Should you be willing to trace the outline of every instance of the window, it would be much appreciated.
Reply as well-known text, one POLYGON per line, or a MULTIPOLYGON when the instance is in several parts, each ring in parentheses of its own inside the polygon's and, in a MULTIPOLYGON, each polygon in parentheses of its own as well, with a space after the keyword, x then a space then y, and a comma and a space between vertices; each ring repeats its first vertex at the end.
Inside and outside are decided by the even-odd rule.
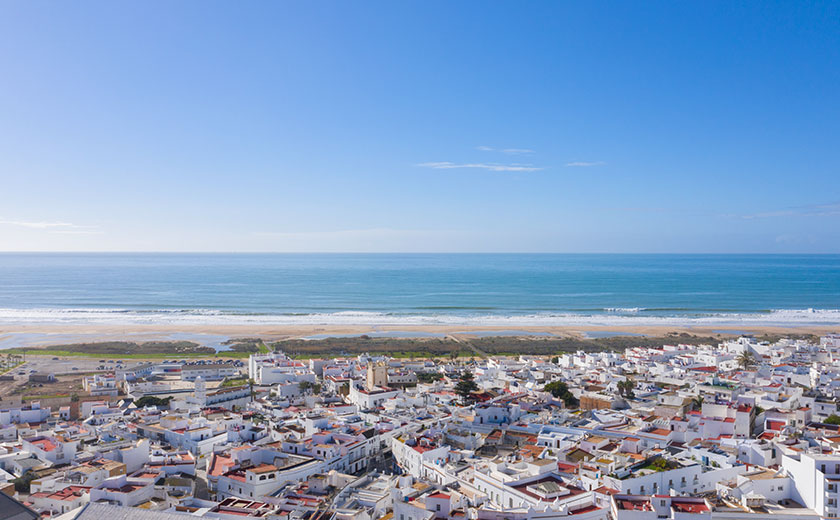
POLYGON ((441 505, 439 504, 436 505, 436 510, 439 511, 441 510, 441 505))
POLYGON ((267 476, 265 475, 261 475, 259 478, 260 481, 266 480, 267 476))

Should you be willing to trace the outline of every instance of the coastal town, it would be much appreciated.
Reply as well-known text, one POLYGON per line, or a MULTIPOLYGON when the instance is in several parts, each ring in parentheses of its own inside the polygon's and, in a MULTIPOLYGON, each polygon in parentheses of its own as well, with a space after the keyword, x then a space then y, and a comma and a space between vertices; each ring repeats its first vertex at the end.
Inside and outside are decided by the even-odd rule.
MULTIPOLYGON (((840 517, 840 335, 828 334, 816 339, 783 339, 773 342, 737 335, 713 345, 679 344, 595 352, 568 352, 551 355, 397 358, 377 354, 303 360, 279 351, 253 353, 249 358, 211 361, 167 360, 135 362, 104 359, 82 377, 84 390, 65 403, 3 394, 0 408, 0 509, 10 518, 182 520, 187 517, 218 519, 361 520, 551 520, 571 517, 581 520, 811 520, 840 517)), ((13 364, 10 370, 34 385, 51 385, 56 374, 21 370, 28 365, 13 364)))

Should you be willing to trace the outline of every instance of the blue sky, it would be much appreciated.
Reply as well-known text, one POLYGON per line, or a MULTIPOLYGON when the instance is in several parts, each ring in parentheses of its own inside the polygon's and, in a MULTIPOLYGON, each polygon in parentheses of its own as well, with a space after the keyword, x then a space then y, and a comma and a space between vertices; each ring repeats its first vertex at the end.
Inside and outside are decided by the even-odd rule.
POLYGON ((815 252, 840 252, 840 4, 825 2, 183 2, 10 2, 0 6, 0 250, 230 251, 815 252))

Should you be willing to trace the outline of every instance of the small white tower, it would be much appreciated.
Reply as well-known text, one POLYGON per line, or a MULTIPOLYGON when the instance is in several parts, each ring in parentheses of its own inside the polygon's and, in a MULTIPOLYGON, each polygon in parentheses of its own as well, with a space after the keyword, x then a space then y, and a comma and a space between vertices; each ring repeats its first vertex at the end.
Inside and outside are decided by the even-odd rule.
POLYGON ((195 380, 194 392, 194 396, 197 402, 200 406, 204 406, 206 403, 206 384, 204 380, 200 375, 195 380))

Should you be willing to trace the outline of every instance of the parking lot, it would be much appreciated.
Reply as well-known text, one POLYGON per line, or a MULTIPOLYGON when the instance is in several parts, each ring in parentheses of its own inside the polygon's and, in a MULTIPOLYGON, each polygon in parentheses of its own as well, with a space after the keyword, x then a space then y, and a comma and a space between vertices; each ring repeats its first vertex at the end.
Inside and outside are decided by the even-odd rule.
MULTIPOLYGON (((14 381, 0 381, 0 394, 9 394, 16 388, 27 382, 30 374, 37 373, 52 374, 57 377, 78 375, 95 372, 113 371, 117 365, 116 361, 123 361, 118 359, 102 358, 103 362, 98 359, 69 357, 65 358, 45 356, 27 356, 24 364, 20 365, 6 374, 13 377, 14 381)), ((133 360, 123 360, 127 361, 121 365, 124 367, 134 367, 144 362, 133 360)))
POLYGON ((90 358, 61 358, 42 356, 26 357, 26 364, 17 368, 14 372, 16 375, 23 371, 28 375, 32 371, 43 373, 51 373, 55 375, 69 375, 80 372, 111 371, 117 368, 117 361, 126 361, 120 365, 123 368, 131 368, 139 365, 143 362, 134 360, 123 360, 103 358, 101 360, 90 358))

